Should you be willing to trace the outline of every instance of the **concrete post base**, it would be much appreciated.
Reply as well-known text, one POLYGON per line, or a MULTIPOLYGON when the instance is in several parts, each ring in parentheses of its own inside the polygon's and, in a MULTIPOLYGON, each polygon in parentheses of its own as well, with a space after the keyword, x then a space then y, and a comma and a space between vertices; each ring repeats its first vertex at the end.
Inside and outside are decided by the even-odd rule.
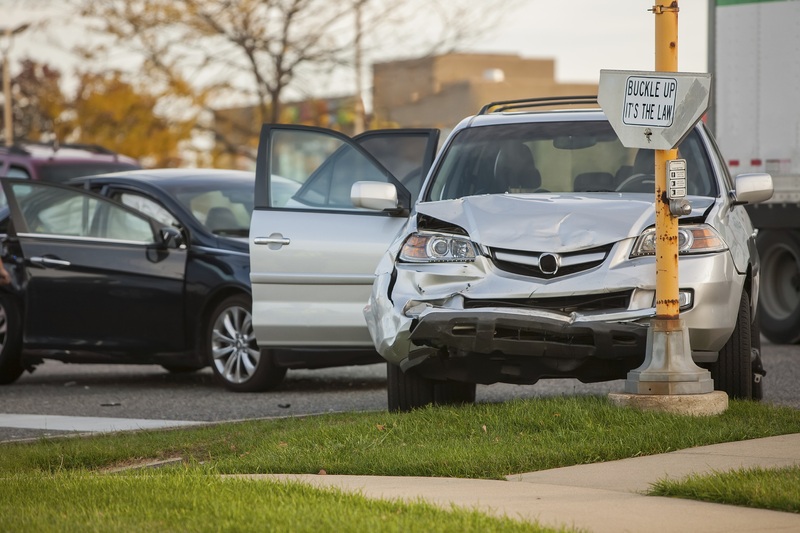
POLYGON ((721 391, 715 391, 703 394, 658 395, 611 393, 607 396, 614 405, 621 407, 632 407, 644 411, 655 411, 694 416, 711 416, 724 413, 728 407, 728 395, 721 391))
POLYGON ((714 391, 713 381, 710 372, 697 366, 692 360, 688 329, 682 319, 663 319, 655 318, 651 322, 648 334, 646 356, 642 366, 629 372, 624 387, 624 393, 651 395, 693 395, 710 393, 714 391))

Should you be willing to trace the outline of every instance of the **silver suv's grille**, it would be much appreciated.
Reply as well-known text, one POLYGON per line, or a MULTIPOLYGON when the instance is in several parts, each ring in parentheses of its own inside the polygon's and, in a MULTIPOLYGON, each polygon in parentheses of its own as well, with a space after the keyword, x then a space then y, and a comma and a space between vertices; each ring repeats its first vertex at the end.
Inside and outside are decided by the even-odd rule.
POLYGON ((469 309, 492 307, 504 307, 538 309, 545 309, 564 313, 624 310, 629 307, 632 291, 621 291, 612 293, 584 294, 580 295, 559 297, 547 297, 523 299, 465 299, 464 308, 469 309))
POLYGON ((503 249, 491 249, 491 256, 494 263, 499 269, 517 274, 539 278, 550 279, 591 269, 603 263, 611 250, 612 245, 605 246, 576 252, 566 253, 532 252, 503 249))

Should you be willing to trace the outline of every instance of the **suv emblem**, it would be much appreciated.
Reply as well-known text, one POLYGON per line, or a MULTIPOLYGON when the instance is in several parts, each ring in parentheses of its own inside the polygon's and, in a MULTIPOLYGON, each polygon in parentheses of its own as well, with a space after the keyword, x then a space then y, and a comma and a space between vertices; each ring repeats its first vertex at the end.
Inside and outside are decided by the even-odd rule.
POLYGON ((560 265, 560 257, 557 255, 549 253, 545 253, 540 255, 539 260, 539 267, 542 274, 548 275, 552 275, 556 274, 560 265))

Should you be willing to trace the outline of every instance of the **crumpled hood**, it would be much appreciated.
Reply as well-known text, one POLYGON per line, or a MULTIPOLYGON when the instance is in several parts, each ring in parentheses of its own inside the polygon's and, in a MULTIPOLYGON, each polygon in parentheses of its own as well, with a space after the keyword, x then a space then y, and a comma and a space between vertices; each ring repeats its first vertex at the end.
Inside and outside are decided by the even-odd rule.
MULTIPOLYGON (((547 194, 526 195, 504 194, 473 196, 453 200, 419 203, 416 207, 417 213, 457 225, 467 231, 472 240, 485 246, 522 250, 545 250, 553 252, 563 252, 590 248, 616 242, 624 238, 637 236, 655 221, 654 201, 650 195, 623 195, 611 197, 607 193, 595 195, 547 194)), ((714 198, 697 197, 689 199, 693 210, 687 217, 700 217, 713 202, 714 198)))

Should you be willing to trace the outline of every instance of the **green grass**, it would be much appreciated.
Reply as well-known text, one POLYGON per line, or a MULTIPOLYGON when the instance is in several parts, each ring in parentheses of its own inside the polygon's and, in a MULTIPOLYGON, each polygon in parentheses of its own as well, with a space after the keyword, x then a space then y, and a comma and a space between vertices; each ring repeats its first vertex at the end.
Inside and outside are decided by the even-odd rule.
POLYGON ((0 446, 0 475, 38 471, 48 473, 81 469, 99 469, 141 460, 181 457, 185 464, 220 473, 316 473, 323 469, 330 474, 429 476, 500 479, 509 474, 668 452, 703 445, 800 432, 800 411, 751 402, 732 401, 726 413, 713 417, 693 417, 620 408, 599 397, 565 397, 477 405, 460 408, 426 408, 402 415, 385 412, 350 413, 266 421, 253 421, 176 430, 121 433, 95 437, 46 440, 34 443, 13 443, 0 446))
POLYGON ((17 475, 2 480, 0 495, 0 531, 60 532, 175 531, 190 532, 217 531, 368 532, 525 532, 556 531, 505 518, 496 518, 474 511, 459 509, 444 510, 421 502, 407 504, 369 499, 337 490, 320 490, 301 484, 221 478, 183 469, 166 472, 148 472, 120 475, 93 475, 85 472, 75 473, 17 475))
MULTIPOLYGON (((510 474, 668 452, 696 446, 800 432, 800 410, 732 400, 727 412, 715 417, 696 417, 615 407, 605 397, 561 397, 447 408, 427 408, 408 413, 366 412, 244 422, 168 430, 119 433, 89 437, 52 439, 0 445, 0 531, 250 530, 254 529, 295 530, 392 531, 436 530, 441 531, 513 531, 515 527, 531 528, 530 524, 513 523, 470 512, 446 512, 423 505, 376 502, 358 496, 300 486, 220 478, 220 474, 257 473, 313 473, 451 477, 501 479, 510 474), (148 473, 132 470, 113 474, 114 469, 179 456, 179 462, 148 473)), ((799 483, 796 478, 789 483, 796 502, 799 483)))
POLYGON ((764 469, 758 468, 716 473, 708 475, 694 475, 682 480, 663 480, 656 483, 648 494, 652 495, 684 498, 717 503, 768 509, 787 512, 800 513, 800 466, 777 469, 764 469))

